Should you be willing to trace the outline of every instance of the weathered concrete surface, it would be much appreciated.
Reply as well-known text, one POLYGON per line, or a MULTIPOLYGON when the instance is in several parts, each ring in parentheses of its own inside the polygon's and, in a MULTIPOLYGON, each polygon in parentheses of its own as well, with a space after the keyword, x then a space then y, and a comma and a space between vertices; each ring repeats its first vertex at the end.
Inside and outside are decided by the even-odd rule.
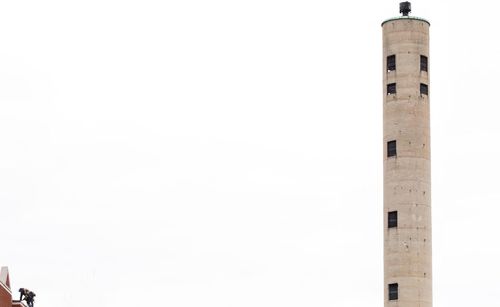
POLYGON ((432 307, 432 266, 431 199, 430 126, 429 96, 420 94, 420 82, 429 85, 429 94, 432 89, 430 85, 428 72, 420 71, 420 55, 427 56, 430 70, 429 43, 429 24, 424 20, 414 18, 402 17, 389 20, 383 23, 383 84, 384 94, 383 103, 384 191, 384 307, 432 307), (399 283, 399 299, 388 301, 388 286, 392 283, 399 283), (398 211, 398 227, 388 229, 388 211, 398 211), (387 157, 387 141, 397 140, 397 157, 387 157), (386 68, 386 60, 389 55, 396 55, 396 70, 388 72, 386 68), (397 83, 396 94, 387 95, 386 91, 388 83, 397 83))

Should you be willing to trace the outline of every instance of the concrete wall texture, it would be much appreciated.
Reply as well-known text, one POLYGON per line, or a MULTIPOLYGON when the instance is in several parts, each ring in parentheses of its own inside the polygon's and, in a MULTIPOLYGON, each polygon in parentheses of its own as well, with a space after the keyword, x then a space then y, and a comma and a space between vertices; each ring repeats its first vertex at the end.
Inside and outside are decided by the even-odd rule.
POLYGON ((421 69, 421 56, 427 57, 429 64, 429 22, 419 18, 403 16, 385 21, 382 25, 383 31, 383 80, 384 96, 383 100, 384 188, 384 307, 432 307, 432 265, 431 196, 430 124, 429 94, 431 89, 429 82, 429 65, 427 71, 421 69), (389 227, 388 213, 397 210, 397 227, 389 227), (388 141, 396 141, 396 155, 388 156, 388 141), (387 62, 390 55, 395 55, 396 68, 388 71, 387 62), (389 296, 389 284, 397 284, 397 299, 389 296), (396 84, 395 93, 388 93, 387 84, 396 84), (425 94, 425 84, 429 92, 425 94))

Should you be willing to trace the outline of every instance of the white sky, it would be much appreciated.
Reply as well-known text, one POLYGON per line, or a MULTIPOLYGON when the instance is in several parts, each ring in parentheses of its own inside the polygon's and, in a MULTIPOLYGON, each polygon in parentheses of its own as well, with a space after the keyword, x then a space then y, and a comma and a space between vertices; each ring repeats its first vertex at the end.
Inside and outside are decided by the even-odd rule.
MULTIPOLYGON (((139 306, 158 301, 159 306, 188 307, 208 306, 225 307, 383 306, 382 219, 382 60, 381 21, 398 14, 398 1, 251 0, 100 1, 2 1, 0 8, 0 202, 1 210, 0 265, 9 265, 15 296, 19 287, 27 287, 37 292, 37 307, 139 306)), ((499 88, 500 56, 499 1, 412 1, 413 15, 431 20, 431 85, 434 249, 434 306, 473 307, 498 307, 500 299, 500 195, 499 88)))

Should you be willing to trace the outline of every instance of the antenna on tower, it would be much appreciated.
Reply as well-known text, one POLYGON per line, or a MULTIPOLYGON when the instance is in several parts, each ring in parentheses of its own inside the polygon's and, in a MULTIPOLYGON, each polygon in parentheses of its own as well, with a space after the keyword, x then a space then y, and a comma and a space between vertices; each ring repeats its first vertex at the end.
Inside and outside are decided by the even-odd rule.
POLYGON ((411 11, 411 3, 407 1, 405 2, 401 2, 400 5, 400 13, 404 14, 402 15, 404 16, 408 16, 411 11))

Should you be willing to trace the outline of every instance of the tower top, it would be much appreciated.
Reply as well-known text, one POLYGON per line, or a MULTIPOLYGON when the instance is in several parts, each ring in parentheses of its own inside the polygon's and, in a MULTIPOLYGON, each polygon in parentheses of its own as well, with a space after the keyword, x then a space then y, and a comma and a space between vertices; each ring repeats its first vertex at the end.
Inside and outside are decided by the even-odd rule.
POLYGON ((400 12, 401 14, 402 12, 403 16, 408 16, 411 11, 411 3, 407 1, 405 2, 401 2, 399 6, 400 8, 400 12))
POLYGON ((386 20, 382 22, 382 26, 387 22, 391 21, 400 20, 417 20, 425 22, 430 25, 429 21, 425 19, 417 17, 411 16, 408 15, 411 13, 411 4, 408 0, 404 2, 400 2, 399 6, 402 16, 393 17, 386 20))

